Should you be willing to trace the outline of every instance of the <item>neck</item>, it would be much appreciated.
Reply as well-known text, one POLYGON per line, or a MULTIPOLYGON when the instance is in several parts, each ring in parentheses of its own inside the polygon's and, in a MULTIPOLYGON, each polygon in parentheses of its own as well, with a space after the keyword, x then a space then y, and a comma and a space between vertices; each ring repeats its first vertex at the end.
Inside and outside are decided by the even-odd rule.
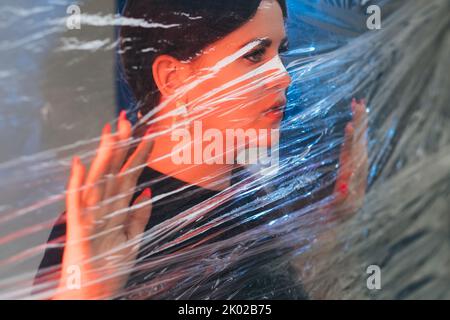
POLYGON ((155 138, 153 149, 147 163, 149 167, 157 171, 192 185, 195 185, 207 189, 218 191, 224 190, 231 185, 231 172, 233 168, 233 165, 211 164, 183 164, 175 164, 175 163, 171 156, 172 154, 179 144, 179 142, 173 142, 168 134, 155 138))

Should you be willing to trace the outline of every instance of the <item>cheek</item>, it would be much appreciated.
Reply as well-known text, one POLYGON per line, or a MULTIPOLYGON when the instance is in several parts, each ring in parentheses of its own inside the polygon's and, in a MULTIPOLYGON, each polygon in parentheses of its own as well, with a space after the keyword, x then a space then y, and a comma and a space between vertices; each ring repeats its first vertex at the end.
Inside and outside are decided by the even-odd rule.
POLYGON ((269 94, 260 80, 265 75, 252 72, 246 73, 242 73, 244 66, 227 68, 203 81, 190 91, 190 100, 194 102, 191 110, 193 115, 196 119, 200 120, 208 127, 221 129, 232 128, 240 128, 251 127, 257 120, 261 113, 267 109, 273 101, 269 101, 269 94))

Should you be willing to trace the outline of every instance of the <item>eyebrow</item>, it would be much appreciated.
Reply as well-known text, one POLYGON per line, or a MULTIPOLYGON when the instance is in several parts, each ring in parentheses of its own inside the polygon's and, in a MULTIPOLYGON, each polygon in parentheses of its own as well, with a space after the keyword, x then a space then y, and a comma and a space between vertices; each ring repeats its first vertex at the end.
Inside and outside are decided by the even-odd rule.
POLYGON ((243 48, 251 44, 256 44, 255 47, 262 47, 267 48, 271 46, 272 44, 272 39, 268 38, 258 38, 251 40, 243 45, 241 48, 243 48))
MULTIPOLYGON (((266 48, 271 46, 273 42, 271 38, 265 37, 267 38, 257 38, 253 39, 241 46, 241 48, 242 48, 252 43, 258 43, 257 46, 266 48)), ((281 41, 280 46, 283 46, 287 44, 288 43, 288 39, 286 35, 281 41)))

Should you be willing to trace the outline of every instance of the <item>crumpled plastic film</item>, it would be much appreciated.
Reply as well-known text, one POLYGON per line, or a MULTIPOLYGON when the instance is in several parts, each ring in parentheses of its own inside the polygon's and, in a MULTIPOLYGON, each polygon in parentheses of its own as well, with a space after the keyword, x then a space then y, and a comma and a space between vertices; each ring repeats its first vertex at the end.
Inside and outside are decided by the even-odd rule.
MULTIPOLYGON (((260 89, 282 80, 284 66, 291 77, 278 144, 273 144, 268 153, 276 162, 274 168, 255 163, 221 168, 213 174, 219 184, 222 176, 232 175, 231 184, 214 192, 181 184, 169 189, 170 177, 140 178, 137 184, 97 204, 96 209, 110 208, 110 201, 133 195, 133 200, 149 186, 153 195, 139 204, 104 212, 97 225, 129 216, 135 210, 152 204, 151 225, 140 237, 126 239, 99 254, 79 259, 78 263, 92 266, 88 274, 81 274, 93 288, 106 288, 117 279, 127 279, 121 288, 104 297, 102 289, 89 298, 130 299, 450 299, 450 234, 450 71, 450 5, 447 0, 369 1, 339 1, 287 0, 286 30, 290 48, 249 72, 223 83, 221 70, 234 65, 254 44, 232 53, 186 85, 173 97, 138 117, 138 110, 146 101, 134 99, 121 61, 130 50, 155 51, 120 36, 124 26, 146 29, 174 28, 178 25, 123 16, 105 2, 81 2, 81 30, 67 31, 65 13, 70 1, 24 6, 17 2, 0 6, 7 15, 1 24, 0 57, 9 57, 0 64, 1 101, 0 128, 3 134, 0 173, 0 299, 52 299, 61 277, 61 253, 65 246, 64 233, 47 241, 49 233, 65 223, 66 197, 70 196, 67 183, 74 155, 88 168, 97 153, 102 125, 109 121, 114 129, 118 123, 115 101, 126 110, 135 130, 133 138, 113 146, 133 149, 145 139, 157 140, 169 131, 193 126, 196 121, 212 117, 225 126, 228 113, 253 106, 245 97, 259 90, 261 102, 272 101, 273 91, 260 89), (348 124, 357 121, 352 114, 356 104, 365 106, 368 122, 354 129, 354 149, 361 147, 361 153, 348 151, 348 124), (188 117, 175 100, 206 82, 221 84, 186 104, 188 117), (374 4, 381 8, 381 30, 368 30, 366 9, 374 4), (368 286, 368 266, 378 266, 382 273, 381 289, 371 290, 368 286), (20 21, 29 34, 21 38, 9 31, 20 21), (166 118, 184 118, 169 127, 156 126, 166 118), (44 255, 54 262, 37 269, 44 255), (344 179, 359 179, 357 183, 339 184, 344 179), (95 13, 82 13, 91 4, 95 13), (176 103, 173 113, 164 112, 176 103), (86 40, 85 29, 93 31, 86 40), (143 132, 153 126, 148 137, 143 132)), ((116 229, 106 228, 80 241, 98 241, 109 237, 116 229)), ((182 11, 167 13, 190 22, 203 18, 182 11)), ((244 126, 254 119, 238 118, 229 122, 235 127, 244 126)), ((252 154, 253 148, 243 148, 237 157, 252 154)), ((186 167, 180 166, 171 175, 181 177, 186 167)))

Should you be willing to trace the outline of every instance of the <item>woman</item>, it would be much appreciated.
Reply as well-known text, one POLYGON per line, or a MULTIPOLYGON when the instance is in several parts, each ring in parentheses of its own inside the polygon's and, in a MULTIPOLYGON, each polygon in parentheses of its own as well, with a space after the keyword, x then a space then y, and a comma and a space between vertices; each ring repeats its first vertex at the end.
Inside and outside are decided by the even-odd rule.
MULTIPOLYGON (((117 132, 113 133, 110 125, 105 125, 97 154, 88 171, 78 158, 74 158, 66 199, 66 224, 60 222, 53 230, 49 240, 54 241, 65 235, 65 248, 47 249, 41 269, 61 264, 60 280, 54 299, 94 299, 115 297, 134 281, 128 270, 146 254, 138 251, 144 232, 229 188, 232 183, 234 169, 240 166, 237 160, 240 151, 249 149, 250 145, 261 150, 276 144, 276 131, 279 127, 286 101, 285 92, 291 80, 278 55, 287 49, 284 21, 287 15, 285 2, 281 0, 216 1, 180 0, 152 0, 148 1, 128 1, 123 16, 132 19, 121 31, 121 56, 127 80, 139 106, 138 115, 141 124, 134 131, 125 113, 121 113, 117 126, 117 132), (258 133, 256 139, 233 136, 231 142, 226 139, 233 132, 253 130, 258 133), (204 132, 214 132, 206 139, 191 138, 199 128, 204 132), (74 276, 78 276, 79 283, 71 285, 74 276), (139 144, 135 149, 129 150, 135 141, 139 144), (212 140, 218 143, 212 148, 212 140)), ((361 161, 364 175, 367 161, 364 138, 356 139, 354 127, 363 129, 365 120, 363 103, 353 102, 354 122, 346 127, 346 141, 342 151, 341 161, 346 169, 354 157, 361 161)), ((351 194, 357 199, 361 199, 364 192, 360 177, 355 180, 350 171, 341 169, 336 188, 339 202, 351 194)), ((46 278, 41 275, 39 282, 46 278)))

